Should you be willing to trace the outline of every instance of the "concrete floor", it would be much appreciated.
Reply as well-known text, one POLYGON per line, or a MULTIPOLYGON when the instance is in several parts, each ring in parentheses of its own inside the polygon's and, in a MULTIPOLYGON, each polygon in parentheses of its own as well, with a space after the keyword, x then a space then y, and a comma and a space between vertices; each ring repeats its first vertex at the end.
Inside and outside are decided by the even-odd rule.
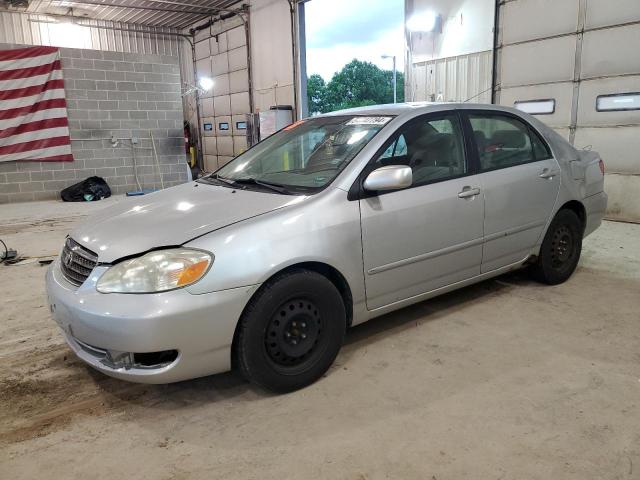
MULTIPOLYGON (((580 268, 569 282, 554 288, 533 283, 522 272, 506 275, 391 314, 353 329, 335 364, 323 380, 304 390, 275 397, 245 383, 232 373, 166 386, 142 386, 109 379, 78 362, 65 345, 49 315, 43 288, 44 268, 36 262, 0 267, 0 362, 0 477, 10 479, 56 478, 215 479, 445 479, 640 479, 640 225, 607 222, 585 242, 580 268)), ((85 215, 121 198, 90 204, 36 203, 0 206, 0 237, 29 257, 57 254, 68 230, 85 215)))

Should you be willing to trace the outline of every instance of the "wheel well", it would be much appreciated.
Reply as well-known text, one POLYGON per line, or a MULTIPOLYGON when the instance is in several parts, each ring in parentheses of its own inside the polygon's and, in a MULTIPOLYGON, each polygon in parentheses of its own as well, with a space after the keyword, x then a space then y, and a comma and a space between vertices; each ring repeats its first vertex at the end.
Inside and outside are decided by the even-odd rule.
MULTIPOLYGON (((347 320, 347 326, 351 326, 353 319, 353 300, 351 290, 344 276, 335 268, 327 264, 320 262, 301 262, 287 267, 277 272, 267 279, 263 284, 264 285, 276 277, 292 270, 299 269, 304 269, 316 272, 324 276, 336 287, 340 294, 344 303, 347 320)), ((235 369, 236 354, 234 353, 237 345, 238 326, 236 325, 232 343, 232 352, 231 357, 232 369, 235 369)), ((256 295, 260 289, 258 289, 252 297, 256 295)))
POLYGON ((270 277, 268 281, 276 276, 291 270, 300 268, 316 272, 326 277, 337 289, 342 297, 347 318, 347 326, 351 325, 353 318, 353 300, 351 291, 347 281, 339 271, 330 265, 320 262, 303 262, 289 266, 270 277))
POLYGON ((585 208, 581 202, 574 200, 564 203, 560 209, 560 210, 565 209, 571 210, 577 215, 581 222, 584 230, 586 226, 586 212, 585 208))

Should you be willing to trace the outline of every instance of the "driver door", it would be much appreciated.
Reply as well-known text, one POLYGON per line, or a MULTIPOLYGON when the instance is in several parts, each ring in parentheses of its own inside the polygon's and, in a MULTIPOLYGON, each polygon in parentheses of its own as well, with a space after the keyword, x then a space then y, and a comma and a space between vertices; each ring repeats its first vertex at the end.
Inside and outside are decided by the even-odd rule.
POLYGON ((459 115, 455 113, 423 115, 408 122, 398 131, 372 160, 364 174, 384 165, 406 165, 412 167, 413 183, 409 188, 387 192, 365 192, 360 200, 364 271, 368 310, 374 310, 479 275, 482 255, 484 203, 477 176, 470 169, 465 152, 465 141, 459 115))

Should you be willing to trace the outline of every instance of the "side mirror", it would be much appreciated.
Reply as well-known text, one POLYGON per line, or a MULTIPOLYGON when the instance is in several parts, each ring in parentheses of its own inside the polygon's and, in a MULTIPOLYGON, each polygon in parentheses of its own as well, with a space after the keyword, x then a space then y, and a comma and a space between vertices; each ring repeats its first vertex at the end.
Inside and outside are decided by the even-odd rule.
POLYGON ((412 170, 409 166, 395 165, 391 165, 381 167, 371 172, 364 181, 364 189, 368 191, 385 191, 396 190, 406 188, 412 186, 412 170))

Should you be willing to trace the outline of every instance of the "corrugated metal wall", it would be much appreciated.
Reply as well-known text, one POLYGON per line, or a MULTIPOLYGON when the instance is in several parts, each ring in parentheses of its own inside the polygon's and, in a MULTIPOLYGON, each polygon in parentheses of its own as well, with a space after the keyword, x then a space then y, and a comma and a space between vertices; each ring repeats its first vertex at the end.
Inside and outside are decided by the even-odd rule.
POLYGON ((410 96, 411 101, 471 101, 475 103, 490 103, 491 95, 492 51, 484 51, 465 55, 436 59, 412 65, 410 96))
MULTIPOLYGON (((163 35, 163 33, 178 33, 172 29, 153 27, 145 27, 118 22, 100 21, 85 19, 79 19, 79 23, 89 29, 89 45, 79 45, 78 48, 87 48, 99 50, 132 53, 143 53, 178 56, 179 44, 185 41, 175 36, 163 35), (139 30, 135 33, 116 29, 133 30, 139 30)), ((0 43, 12 44, 61 46, 56 43, 55 35, 50 35, 50 27, 59 23, 51 23, 51 18, 45 16, 12 12, 0 12, 0 43)))

